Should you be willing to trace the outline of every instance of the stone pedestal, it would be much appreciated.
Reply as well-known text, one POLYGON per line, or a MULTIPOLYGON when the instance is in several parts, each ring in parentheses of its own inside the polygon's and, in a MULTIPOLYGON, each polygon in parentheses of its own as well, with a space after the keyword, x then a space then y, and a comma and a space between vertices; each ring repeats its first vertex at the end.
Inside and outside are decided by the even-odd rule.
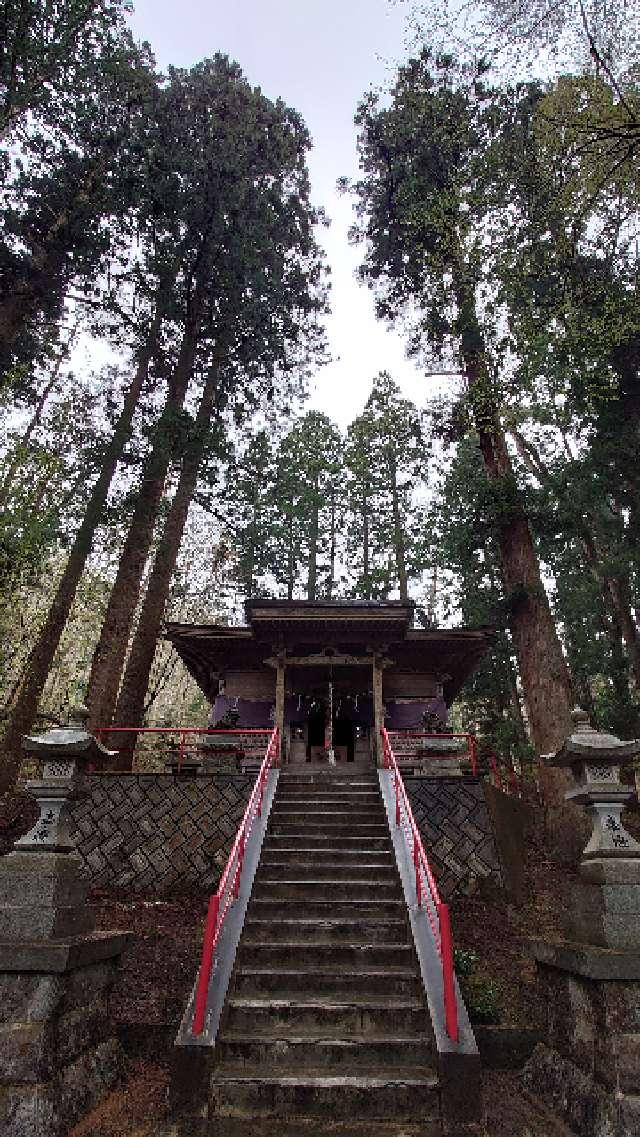
POLYGON ((623 827, 620 811, 633 792, 619 782, 619 765, 634 758, 640 750, 640 742, 627 742, 593 731, 584 712, 575 711, 575 732, 558 752, 547 759, 550 764, 571 767, 576 784, 565 796, 586 808, 594 827, 580 864, 577 884, 564 917, 567 940, 556 942, 534 941, 531 947, 539 972, 547 1008, 547 1041, 537 1047, 525 1070, 526 1085, 552 1108, 579 1137, 636 1137, 640 1132, 640 848, 623 827))
POLYGON ((530 1091, 543 1100, 580 1137, 637 1137, 640 1132, 640 954, 615 951, 584 945, 537 943, 532 946, 545 995, 547 1010, 547 1041, 537 1046, 525 1069, 525 1082, 530 1091))
POLYGON ((45 758, 43 779, 27 785, 40 804, 41 816, 29 834, 16 843, 14 851, 0 860, 0 1132, 7 1137, 63 1137, 118 1079, 122 1055, 109 1014, 109 999, 121 953, 130 938, 124 933, 96 932, 92 911, 87 902, 87 883, 68 828, 69 803, 82 794, 83 770, 106 754, 79 721, 74 721, 67 730, 55 730, 39 738, 25 740, 25 749, 45 758))

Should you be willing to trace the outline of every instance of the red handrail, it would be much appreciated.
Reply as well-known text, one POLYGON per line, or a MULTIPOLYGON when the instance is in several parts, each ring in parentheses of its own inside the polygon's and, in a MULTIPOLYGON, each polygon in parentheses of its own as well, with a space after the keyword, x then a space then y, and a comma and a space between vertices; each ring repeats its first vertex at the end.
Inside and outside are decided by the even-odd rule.
POLYGON ((246 844, 256 816, 261 817, 265 788, 269 771, 279 758, 280 748, 279 729, 275 727, 270 738, 268 747, 216 892, 210 899, 204 933, 201 961, 197 980, 192 1028, 192 1035, 201 1035, 204 1029, 208 993, 216 946, 228 911, 232 903, 238 898, 246 844))
POLYGON ((416 900, 418 907, 423 907, 427 915, 436 946, 440 956, 442 970, 444 1013, 447 1034, 456 1043, 459 1035, 457 1001, 454 977, 453 948, 448 904, 442 901, 425 852, 422 840, 409 800, 387 730, 382 726, 381 731, 383 747, 383 766, 393 774, 395 795, 395 825, 400 828, 403 811, 406 819, 407 835, 411 843, 415 877, 416 900))
POLYGON ((460 733, 427 732, 407 730, 407 731, 392 730, 388 732, 389 737, 408 738, 430 738, 447 740, 454 739, 465 739, 467 742, 467 752, 473 775, 477 777, 477 757, 476 740, 474 735, 468 732, 460 733))

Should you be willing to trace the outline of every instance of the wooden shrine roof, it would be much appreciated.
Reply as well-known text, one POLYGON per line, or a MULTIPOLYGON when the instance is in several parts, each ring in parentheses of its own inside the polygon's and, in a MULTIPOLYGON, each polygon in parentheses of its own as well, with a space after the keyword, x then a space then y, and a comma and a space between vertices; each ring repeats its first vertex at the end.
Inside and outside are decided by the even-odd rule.
POLYGON ((442 680, 446 702, 451 702, 489 647, 494 634, 490 628, 418 629, 410 627, 414 605, 396 601, 298 601, 263 600, 246 603, 248 624, 244 626, 168 624, 166 635, 207 697, 213 700, 218 691, 218 675, 231 670, 261 670, 278 650, 295 657, 326 654, 328 666, 334 653, 341 651, 352 657, 372 656, 373 651, 383 651, 392 670, 430 675, 442 680))

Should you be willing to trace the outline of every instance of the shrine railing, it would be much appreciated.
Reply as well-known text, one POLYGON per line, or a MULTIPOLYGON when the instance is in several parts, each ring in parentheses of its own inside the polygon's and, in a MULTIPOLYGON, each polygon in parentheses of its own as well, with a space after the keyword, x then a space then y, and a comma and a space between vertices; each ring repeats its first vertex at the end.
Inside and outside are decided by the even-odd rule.
POLYGON ((449 759, 467 762, 473 775, 477 776, 478 770, 477 749, 475 736, 470 733, 460 733, 428 732, 408 730, 394 730, 386 732, 389 739, 393 739, 396 745, 396 759, 401 766, 410 762, 449 759))
POLYGON ((200 762, 205 758, 211 760, 217 754, 222 758, 226 753, 261 757, 264 752, 264 747, 274 728, 243 728, 227 729, 215 728, 111 726, 97 728, 96 733, 97 740, 109 745, 128 756, 128 765, 132 770, 136 762, 159 761, 173 765, 180 773, 186 765, 200 762), (117 737, 111 740, 111 734, 117 737), (228 740, 228 746, 223 745, 228 740))
POLYGON ((390 771, 394 783, 395 823, 397 829, 402 828, 414 868, 414 881, 416 904, 425 911, 441 963, 444 1016, 447 1034, 452 1041, 458 1042, 458 1011, 454 972, 453 949, 449 909, 440 897, 436 882, 429 864, 418 827, 414 816, 387 730, 383 727, 381 731, 383 750, 383 767, 390 771))
POLYGON ((220 879, 216 893, 210 898, 204 933, 201 960, 196 986, 192 1032, 195 1037, 201 1035, 204 1029, 208 994, 216 948, 226 917, 231 906, 238 897, 244 861, 245 848, 256 817, 261 817, 266 783, 271 768, 278 762, 280 750, 279 730, 276 726, 271 735, 268 747, 228 859, 220 879))

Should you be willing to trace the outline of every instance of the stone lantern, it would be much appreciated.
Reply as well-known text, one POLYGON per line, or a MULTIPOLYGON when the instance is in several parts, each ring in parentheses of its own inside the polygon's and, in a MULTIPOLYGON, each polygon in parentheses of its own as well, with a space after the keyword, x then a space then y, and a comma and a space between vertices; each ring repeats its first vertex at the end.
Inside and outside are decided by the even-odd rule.
POLYGON ((635 789, 620 783, 620 767, 633 761, 640 753, 640 740, 623 741, 612 735, 596 731, 590 724, 588 714, 577 708, 573 713, 574 730, 557 752, 544 758, 546 765, 571 769, 575 784, 565 795, 567 800, 584 807, 591 819, 592 833, 583 853, 579 867, 579 879, 568 913, 568 930, 573 938, 581 942, 626 950, 640 946, 640 846, 626 830, 621 819, 622 810, 635 795, 635 789))
POLYGON ((592 822, 592 833, 580 860, 577 877, 572 883, 564 920, 565 939, 532 940, 531 947, 537 966, 546 1017, 545 1040, 536 1047, 524 1070, 524 1084, 582 1137, 636 1137, 640 1129, 640 846, 626 830, 620 817, 624 806, 634 795, 634 790, 620 782, 620 765, 631 763, 640 752, 640 740, 625 741, 592 729, 585 711, 573 711, 574 730, 557 753, 543 759, 547 765, 570 768, 576 784, 565 795, 568 800, 584 807, 592 822))
POLYGON ((43 761, 43 774, 40 779, 29 781, 25 787, 35 798, 40 809, 40 816, 31 831, 16 843, 15 848, 21 852, 43 850, 60 853, 75 852, 76 846, 69 828, 70 803, 85 795, 85 775, 115 757, 115 753, 104 748, 86 728, 89 711, 81 705, 70 712, 68 726, 61 728, 55 728, 41 735, 27 736, 23 739, 23 751, 43 761))
POLYGON ((27 1133, 43 1137, 63 1137, 117 1080, 123 1056, 107 1006, 120 957, 130 937, 121 931, 96 931, 93 910, 87 901, 89 881, 72 837, 70 814, 72 802, 85 793, 86 772, 111 756, 85 728, 86 713, 82 707, 71 715, 69 725, 23 740, 24 751, 43 760, 43 776, 26 784, 40 807, 40 816, 30 832, 17 841, 12 852, 0 859, 0 985, 4 1012, 0 1026, 0 1131, 8 1137, 23 1137, 27 1133))
POLYGON ((585 806, 591 817, 593 828, 591 837, 582 855, 582 864, 602 858, 640 858, 640 846, 626 831, 621 820, 621 813, 624 807, 635 795, 634 789, 620 783, 620 767, 633 761, 640 753, 640 740, 623 741, 612 735, 596 731, 590 724, 587 713, 578 708, 572 714, 574 731, 554 755, 547 756, 544 760, 548 766, 569 767, 577 786, 565 795, 567 800, 585 806))

